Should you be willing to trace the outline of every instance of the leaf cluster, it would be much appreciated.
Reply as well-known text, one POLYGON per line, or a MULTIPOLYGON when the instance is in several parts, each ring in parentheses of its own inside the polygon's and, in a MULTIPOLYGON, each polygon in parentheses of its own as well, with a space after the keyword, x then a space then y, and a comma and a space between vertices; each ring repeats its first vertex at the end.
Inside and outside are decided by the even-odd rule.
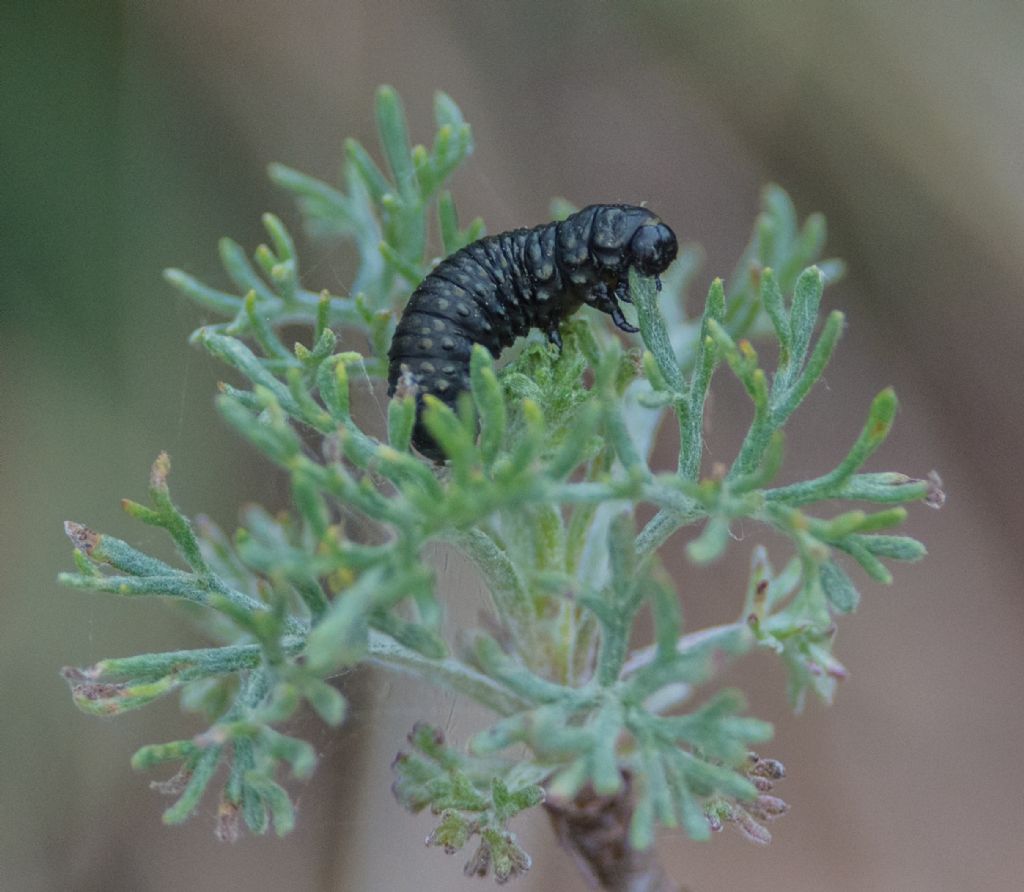
POLYGON ((543 780, 543 772, 530 764, 469 756, 446 746, 443 732, 425 723, 418 723, 407 738, 415 751, 399 753, 392 766, 396 776, 392 789, 397 800, 414 814, 428 806, 441 821, 427 839, 427 845, 442 847, 448 855, 460 850, 474 836, 480 837, 478 846, 465 867, 466 875, 485 876, 492 871, 497 882, 502 883, 530 869, 531 859, 507 828, 509 820, 520 812, 538 805, 544 798, 544 792, 537 782, 543 780))
POLYGON ((429 808, 441 818, 430 842, 455 851, 476 835, 481 842, 466 871, 507 879, 530 866, 507 826, 510 817, 541 802, 568 803, 588 792, 615 794, 629 780, 634 802, 628 838, 637 850, 651 846, 658 824, 702 838, 727 819, 749 829, 752 811, 773 811, 750 765, 750 749, 771 737, 771 725, 747 715, 742 694, 712 686, 723 665, 757 648, 777 653, 788 668, 792 701, 799 707, 809 689, 827 700, 844 671, 832 653, 836 616, 855 610, 860 596, 842 561, 849 557, 880 583, 892 579, 885 561, 918 559, 925 551, 915 540, 887 532, 905 519, 901 503, 938 499, 936 483, 861 469, 889 433, 897 404, 891 389, 879 393, 847 455, 827 475, 774 487, 784 456, 784 426, 825 370, 843 328, 842 314, 832 312, 816 335, 822 290, 842 269, 834 260, 817 262, 826 232, 819 216, 799 227, 791 202, 772 186, 737 272, 729 282, 713 280, 700 316, 687 318, 682 307, 700 252, 685 247, 659 295, 650 280, 630 280, 644 349, 631 351, 602 323, 582 316, 563 326, 563 350, 533 340, 502 370, 482 347, 472 351, 470 388, 455 411, 427 396, 424 422, 449 459, 441 470, 427 464, 409 448, 416 407, 408 393, 388 401, 383 437, 359 406, 374 405, 398 308, 428 267, 431 220, 446 254, 480 235, 479 220, 462 229, 445 182, 472 149, 471 133, 451 99, 438 95, 434 147, 411 146, 397 95, 383 87, 376 100, 384 168, 350 140, 339 187, 275 164, 271 177, 296 196, 312 235, 352 240, 359 258, 348 295, 308 291, 300 283, 294 239, 277 217, 264 217, 271 244, 258 246, 251 261, 228 239, 221 243, 222 261, 239 294, 214 289, 177 270, 167 280, 208 311, 227 318, 197 330, 192 341, 232 368, 236 383, 222 385, 216 404, 226 421, 290 481, 291 507, 277 514, 250 507, 231 537, 201 517, 194 523, 170 501, 166 455, 153 465, 148 505, 124 504, 131 517, 167 530, 184 565, 177 568, 79 524, 68 524, 78 570, 60 580, 78 589, 177 599, 193 606, 217 647, 108 660, 65 672, 77 704, 93 714, 119 714, 176 691, 211 724, 196 736, 139 750, 136 768, 176 761, 179 773, 160 789, 179 795, 164 820, 177 823, 195 810, 221 763, 226 765, 217 832, 232 839, 241 819, 255 832, 290 830, 294 813, 278 773, 308 778, 315 760, 309 744, 278 731, 304 702, 332 726, 344 720, 344 698, 329 679, 345 668, 367 663, 418 676, 474 699, 496 716, 461 752, 424 724, 409 735, 413 751, 396 760, 395 795, 410 810, 429 808), (685 630, 676 587, 659 563, 659 548, 685 528, 689 559, 703 564, 722 556, 739 521, 757 522, 790 542, 795 556, 777 573, 759 546, 735 622, 703 630, 685 630), (707 394, 720 368, 738 378, 750 399, 753 420, 733 462, 704 472, 702 453, 707 394), (441 632, 446 593, 426 555, 429 547, 451 549, 475 566, 489 598, 490 622, 449 642, 441 632), (668 419, 679 428, 680 451, 674 471, 656 472, 649 463, 655 432, 668 419), (767 371, 750 341, 760 335, 778 341, 778 362, 767 371), (838 501, 881 505, 822 517, 811 510, 838 501), (646 612, 653 618, 653 641, 636 648, 636 620, 646 612), (284 344, 295 325, 309 332, 307 343, 284 344), (638 506, 653 506, 652 518, 637 529, 638 506))

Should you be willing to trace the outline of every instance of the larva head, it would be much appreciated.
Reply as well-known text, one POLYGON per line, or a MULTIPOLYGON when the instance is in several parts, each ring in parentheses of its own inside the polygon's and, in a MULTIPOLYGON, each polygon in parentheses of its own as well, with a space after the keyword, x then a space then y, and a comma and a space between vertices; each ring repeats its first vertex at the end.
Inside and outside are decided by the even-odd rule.
POLYGON ((631 239, 629 247, 630 264, 643 276, 655 276, 666 270, 676 257, 678 249, 676 236, 670 228, 656 218, 639 226, 631 239))
POLYGON ((591 258, 598 267, 613 272, 619 276, 625 276, 629 267, 634 267, 643 276, 655 276, 664 271, 677 256, 677 242, 674 233, 649 210, 639 205, 596 205, 586 208, 574 217, 589 221, 589 244, 591 258))

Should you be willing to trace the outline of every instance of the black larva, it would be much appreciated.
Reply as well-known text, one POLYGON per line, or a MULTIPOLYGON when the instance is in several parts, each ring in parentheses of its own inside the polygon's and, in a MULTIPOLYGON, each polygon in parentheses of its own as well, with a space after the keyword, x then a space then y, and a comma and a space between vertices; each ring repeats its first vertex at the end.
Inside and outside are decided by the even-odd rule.
POLYGON ((443 461, 443 453, 421 423, 422 394, 432 394, 454 409, 458 395, 469 388, 469 358, 473 343, 482 344, 497 358, 502 349, 533 328, 542 329, 553 343, 560 346, 559 324, 585 303, 608 314, 622 331, 636 332, 623 316, 618 302, 631 302, 627 273, 631 267, 644 276, 658 276, 676 258, 677 242, 674 232, 646 208, 628 205, 591 205, 563 220, 483 238, 450 255, 434 268, 413 292, 396 329, 389 352, 388 396, 393 396, 402 377, 417 388, 418 408, 412 443, 427 457, 443 461))

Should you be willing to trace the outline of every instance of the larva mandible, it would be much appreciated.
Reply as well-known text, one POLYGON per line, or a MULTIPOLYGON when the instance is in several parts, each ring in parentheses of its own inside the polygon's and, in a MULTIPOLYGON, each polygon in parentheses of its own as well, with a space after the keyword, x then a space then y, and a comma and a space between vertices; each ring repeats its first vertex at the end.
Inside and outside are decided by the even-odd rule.
POLYGON ((543 330, 551 341, 560 347, 559 323, 586 304, 610 315, 616 327, 629 333, 638 331, 624 319, 619 301, 632 302, 627 275, 631 267, 643 276, 657 276, 670 265, 677 255, 677 240, 673 231, 648 209, 634 205, 602 204, 588 206, 563 220, 485 237, 461 249, 440 262, 413 291, 395 331, 389 352, 388 396, 393 396, 401 378, 417 387, 417 417, 411 442, 423 455, 440 462, 445 455, 422 423, 422 396, 430 393, 454 409, 458 395, 469 388, 469 362, 472 345, 479 342, 495 356, 532 328, 543 330))

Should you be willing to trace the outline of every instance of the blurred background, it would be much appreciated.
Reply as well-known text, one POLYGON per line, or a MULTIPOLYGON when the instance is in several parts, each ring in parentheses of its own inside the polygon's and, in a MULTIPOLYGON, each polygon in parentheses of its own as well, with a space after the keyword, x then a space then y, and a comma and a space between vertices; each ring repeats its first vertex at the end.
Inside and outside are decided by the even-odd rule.
MULTIPOLYGON (((120 497, 143 498, 150 463, 161 448, 171 452, 176 502, 233 529, 241 502, 281 506, 288 495, 276 476, 225 429, 211 405, 222 367, 185 344, 203 316, 164 285, 159 271, 172 264, 220 285, 215 239, 227 233, 251 250, 263 238, 258 215, 270 209, 298 228, 293 204, 269 186, 264 167, 272 160, 333 180, 348 134, 375 148, 371 110, 375 85, 391 82, 404 98, 416 141, 430 140, 432 91, 449 91, 474 127, 477 152, 453 184, 464 220, 482 213, 491 232, 549 219, 548 200, 649 202, 683 237, 706 246, 702 283, 729 271, 746 240, 765 181, 786 187, 801 213, 826 212, 832 252, 849 261, 848 279, 826 293, 827 306, 845 309, 849 327, 823 387, 796 418, 786 467, 792 476, 827 470, 856 435, 872 394, 893 382, 903 405, 893 434, 870 468, 942 474, 951 498, 942 513, 914 507, 906 530, 928 543, 929 559, 898 570, 891 590, 857 577, 865 601, 841 627, 837 650, 851 672, 833 706, 790 715, 778 666, 756 656, 734 674, 778 732, 767 751, 790 770, 778 792, 793 806, 764 850, 727 831, 703 846, 669 834, 658 843, 670 871, 693 890, 1009 890, 1024 876, 1024 788, 1019 767, 1024 659, 1020 382, 1024 379, 1024 7, 1012 3, 834 0, 771 3, 457 2, 392 0, 213 3, 198 1, 60 4, 7 0, 0 14, 0 208, 0 563, 4 568, 0 661, 0 888, 14 890, 464 890, 485 888, 461 875, 462 858, 422 847, 430 818, 408 816, 390 797, 388 765, 416 718, 445 716, 450 737, 463 741, 480 719, 455 698, 375 673, 354 673, 342 682, 357 708, 340 733, 307 723, 322 760, 315 778, 298 789, 299 825, 293 836, 217 844, 212 835, 214 801, 184 828, 161 826, 162 799, 127 764, 137 746, 182 735, 184 720, 170 701, 110 722, 77 713, 57 670, 111 656, 198 644, 191 627, 161 603, 128 603, 58 588, 54 575, 72 564, 61 521, 70 518, 165 554, 162 537, 120 513, 120 497)), ((682 535, 666 547, 691 628, 732 616, 759 530, 747 530, 724 563, 698 573, 681 561, 682 535)), ((519 891, 586 888, 542 819, 513 826, 536 858, 519 891)), ((736 389, 720 385, 713 404, 710 455, 729 456, 749 411, 736 389)), ((344 290, 345 256, 305 247, 305 285, 344 290)), ((469 574, 452 573, 452 598, 472 606, 480 594, 469 574)))

